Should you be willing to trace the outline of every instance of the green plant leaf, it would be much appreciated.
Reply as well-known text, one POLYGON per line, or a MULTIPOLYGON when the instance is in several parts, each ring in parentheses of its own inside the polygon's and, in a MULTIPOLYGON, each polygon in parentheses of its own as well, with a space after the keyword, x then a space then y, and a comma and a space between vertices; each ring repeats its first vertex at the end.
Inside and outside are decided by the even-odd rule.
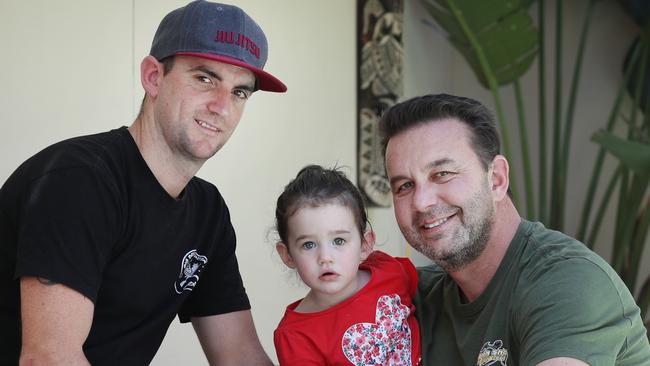
MULTIPOLYGON (((498 85, 509 84, 524 74, 529 68, 535 59, 538 49, 538 33, 528 12, 531 0, 455 0, 456 6, 459 11, 457 15, 464 19, 486 56, 489 65, 495 75, 498 85)), ((445 0, 422 0, 423 5, 426 10, 447 33, 448 38, 457 50, 462 53, 484 87, 489 88, 486 76, 482 68, 476 51, 472 46, 464 31, 445 0)))
MULTIPOLYGON (((639 208, 637 216, 634 219, 632 241, 630 248, 630 252, 628 266, 628 275, 632 285, 628 287, 635 290, 636 286, 636 283, 641 266, 641 261, 645 247, 645 243, 647 238, 650 227, 650 198, 645 206, 639 208)), ((646 194, 648 187, 649 179, 647 175, 640 182, 641 186, 635 195, 631 196, 631 200, 636 198, 640 203, 646 194)))
POLYGON ((606 150, 619 159, 622 163, 635 172, 643 175, 650 174, 650 144, 645 144, 633 141, 629 141, 616 136, 609 132, 602 130, 592 135, 592 140, 601 145, 606 150))
POLYGON ((641 38, 639 35, 633 42, 631 46, 629 47, 624 60, 623 69, 625 73, 631 68, 632 77, 627 81, 627 88, 628 92, 633 98, 638 106, 644 113, 648 113, 649 107, 647 104, 650 91, 650 75, 648 63, 650 63, 650 58, 646 58, 646 63, 645 67, 641 67, 640 62, 638 62, 632 65, 630 61, 632 55, 636 48, 641 48, 641 38), (638 88, 640 92, 640 95, 636 96, 638 88), (645 71, 642 74, 641 70, 645 71))

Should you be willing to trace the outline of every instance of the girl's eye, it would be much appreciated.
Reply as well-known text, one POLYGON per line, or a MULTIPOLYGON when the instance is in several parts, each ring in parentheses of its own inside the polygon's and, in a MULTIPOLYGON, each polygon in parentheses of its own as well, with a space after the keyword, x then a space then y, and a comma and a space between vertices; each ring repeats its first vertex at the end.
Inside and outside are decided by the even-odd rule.
POLYGON ((338 246, 345 244, 345 239, 341 238, 335 238, 333 241, 334 244, 338 246))
POLYGON ((317 245, 313 242, 306 242, 302 244, 302 248, 305 249, 310 250, 308 249, 312 249, 317 245))

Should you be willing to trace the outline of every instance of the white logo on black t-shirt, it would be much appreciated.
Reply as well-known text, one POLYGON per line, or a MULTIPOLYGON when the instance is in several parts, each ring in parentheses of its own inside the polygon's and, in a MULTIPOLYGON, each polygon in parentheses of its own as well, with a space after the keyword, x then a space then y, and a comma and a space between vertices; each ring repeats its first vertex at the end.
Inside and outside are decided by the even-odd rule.
POLYGON ((175 281, 174 286, 176 292, 180 294, 184 291, 192 291, 199 279, 199 276, 208 261, 207 257, 197 253, 196 248, 186 253, 181 264, 181 268, 178 280, 175 281))

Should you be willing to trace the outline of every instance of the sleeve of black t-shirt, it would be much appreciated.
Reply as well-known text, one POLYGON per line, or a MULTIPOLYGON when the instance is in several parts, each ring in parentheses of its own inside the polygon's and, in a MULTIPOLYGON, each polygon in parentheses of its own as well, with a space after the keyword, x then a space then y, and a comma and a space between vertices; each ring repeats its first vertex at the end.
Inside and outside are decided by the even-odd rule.
POLYGON ((119 234, 118 219, 120 210, 117 189, 111 180, 99 168, 84 166, 74 166, 49 171, 31 182, 25 188, 18 232, 16 272, 14 277, 33 276, 42 277, 67 286, 79 292, 95 302, 98 290, 101 284, 102 271, 110 257, 113 244, 119 234))

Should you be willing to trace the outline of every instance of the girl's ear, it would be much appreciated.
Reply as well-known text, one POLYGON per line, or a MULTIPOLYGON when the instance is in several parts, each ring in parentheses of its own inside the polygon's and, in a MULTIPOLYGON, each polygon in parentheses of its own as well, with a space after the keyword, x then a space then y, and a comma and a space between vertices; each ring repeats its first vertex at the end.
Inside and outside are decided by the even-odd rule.
POLYGON ((365 260, 374 249, 375 241, 376 237, 374 231, 372 230, 367 230, 364 234, 361 249, 361 261, 365 260))
POLYGON ((296 266, 290 254, 287 245, 282 242, 278 242, 276 245, 276 250, 284 263, 286 265, 290 268, 294 269, 297 267, 296 266))

